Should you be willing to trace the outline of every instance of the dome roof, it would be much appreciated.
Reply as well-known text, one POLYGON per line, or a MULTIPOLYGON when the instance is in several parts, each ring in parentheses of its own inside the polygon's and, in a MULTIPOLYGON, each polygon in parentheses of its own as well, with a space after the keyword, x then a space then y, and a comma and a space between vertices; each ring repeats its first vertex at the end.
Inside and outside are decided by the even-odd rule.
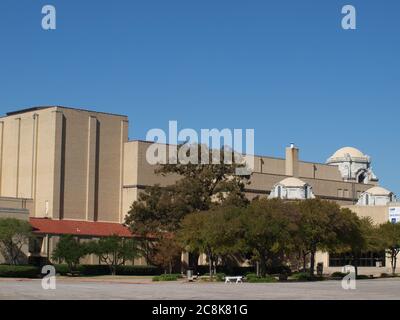
POLYGON ((377 196, 388 196, 393 193, 392 192, 382 187, 376 186, 365 191, 365 193, 366 193, 377 196))
POLYGON ((348 155, 353 158, 365 158, 366 156, 359 150, 355 148, 351 147, 345 147, 336 151, 331 158, 342 158, 347 156, 348 155))
POLYGON ((305 182, 297 178, 291 177, 287 178, 285 178, 285 179, 279 182, 279 184, 284 186, 287 187, 303 187, 307 184, 305 182))

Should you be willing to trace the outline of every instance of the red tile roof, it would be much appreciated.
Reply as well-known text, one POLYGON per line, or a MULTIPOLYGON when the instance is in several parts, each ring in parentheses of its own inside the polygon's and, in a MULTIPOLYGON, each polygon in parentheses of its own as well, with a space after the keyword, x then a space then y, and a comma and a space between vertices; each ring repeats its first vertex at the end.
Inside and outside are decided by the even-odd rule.
POLYGON ((98 222, 81 221, 63 220, 58 220, 35 218, 30 218, 30 223, 34 229, 34 233, 43 234, 49 234, 64 235, 68 234, 73 235, 100 237, 115 235, 123 237, 132 237, 132 234, 128 228, 123 225, 118 223, 98 222))

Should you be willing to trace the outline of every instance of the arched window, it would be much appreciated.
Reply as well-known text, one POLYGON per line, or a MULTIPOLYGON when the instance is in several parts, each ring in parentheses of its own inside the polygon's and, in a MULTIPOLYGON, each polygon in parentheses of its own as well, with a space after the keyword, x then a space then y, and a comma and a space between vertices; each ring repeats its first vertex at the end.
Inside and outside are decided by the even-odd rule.
POLYGON ((358 177, 357 182, 360 183, 364 183, 366 179, 366 175, 365 172, 363 172, 359 174, 358 177))

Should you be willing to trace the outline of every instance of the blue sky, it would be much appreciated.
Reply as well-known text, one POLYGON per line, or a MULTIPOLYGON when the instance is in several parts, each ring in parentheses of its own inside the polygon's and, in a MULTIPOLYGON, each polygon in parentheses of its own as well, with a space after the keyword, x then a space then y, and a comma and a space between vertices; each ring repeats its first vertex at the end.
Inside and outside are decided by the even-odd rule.
POLYGON ((256 154, 283 156, 285 146, 293 141, 300 147, 302 160, 323 162, 337 149, 343 146, 355 146, 372 157, 374 170, 384 186, 400 194, 399 148, 400 54, 400 2, 396 0, 348 0, 344 1, 296 0, 269 1, 265 0, 240 1, 236 0, 124 0, 106 1, 50 0, 46 1, 22 0, 0 0, 0 113, 29 106, 42 105, 63 105, 126 114, 130 119, 130 138, 144 139, 147 131, 153 128, 168 128, 168 120, 177 120, 180 128, 255 128, 256 154), (44 31, 41 27, 41 7, 46 4, 54 4, 57 10, 57 31, 44 31), (357 8, 357 31, 341 30, 341 7, 348 3, 357 8))

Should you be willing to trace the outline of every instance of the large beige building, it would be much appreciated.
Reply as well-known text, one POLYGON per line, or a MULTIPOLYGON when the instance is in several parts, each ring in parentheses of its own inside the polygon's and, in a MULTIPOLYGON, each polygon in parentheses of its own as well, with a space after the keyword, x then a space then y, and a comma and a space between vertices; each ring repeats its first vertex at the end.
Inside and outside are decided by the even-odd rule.
MULTIPOLYGON (((96 237, 114 233, 125 235, 126 230, 120 227, 131 205, 138 197, 139 192, 148 186, 156 184, 167 185, 177 180, 176 176, 164 177, 154 174, 155 166, 146 162, 146 152, 151 143, 143 141, 128 141, 128 120, 126 116, 56 106, 25 109, 9 113, 0 119, 0 216, 15 216, 30 220, 37 233, 42 236, 42 242, 38 244, 39 249, 31 249, 33 256, 48 257, 58 236, 64 233, 71 233, 85 237, 96 237)), ((383 195, 370 194, 370 190, 376 190, 379 181, 372 171, 370 158, 356 149, 347 147, 339 150, 330 157, 326 163, 313 163, 299 160, 299 151, 295 146, 287 147, 285 159, 260 156, 255 157, 254 170, 245 194, 250 198, 257 196, 280 197, 286 199, 302 199, 316 197, 335 201, 363 214, 363 210, 357 211, 360 206, 367 206, 377 222, 385 221, 387 210, 374 210, 375 204, 383 208, 395 201, 394 195, 388 191, 383 195)))

